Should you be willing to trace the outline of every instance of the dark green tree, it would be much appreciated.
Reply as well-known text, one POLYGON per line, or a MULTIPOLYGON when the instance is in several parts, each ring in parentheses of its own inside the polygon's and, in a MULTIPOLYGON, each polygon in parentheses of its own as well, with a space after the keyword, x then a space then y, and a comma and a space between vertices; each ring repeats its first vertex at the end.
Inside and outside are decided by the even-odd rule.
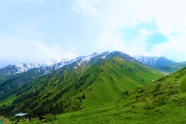
POLYGON ((125 95, 127 95, 127 97, 129 93, 126 89, 125 95))
POLYGON ((85 99, 85 96, 83 92, 82 99, 85 99))

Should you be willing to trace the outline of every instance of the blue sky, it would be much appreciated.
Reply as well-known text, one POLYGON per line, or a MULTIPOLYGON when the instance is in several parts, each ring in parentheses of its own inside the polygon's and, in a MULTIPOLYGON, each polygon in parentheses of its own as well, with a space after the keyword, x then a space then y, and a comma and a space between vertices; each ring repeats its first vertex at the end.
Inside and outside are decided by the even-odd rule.
POLYGON ((185 0, 139 0, 113 0, 0 0, 0 67, 3 67, 9 64, 28 63, 36 63, 48 61, 51 59, 68 58, 73 58, 82 55, 87 55, 96 52, 119 50, 131 55, 164 56, 175 61, 186 61, 186 18, 185 14, 186 10, 186 4, 185 0))

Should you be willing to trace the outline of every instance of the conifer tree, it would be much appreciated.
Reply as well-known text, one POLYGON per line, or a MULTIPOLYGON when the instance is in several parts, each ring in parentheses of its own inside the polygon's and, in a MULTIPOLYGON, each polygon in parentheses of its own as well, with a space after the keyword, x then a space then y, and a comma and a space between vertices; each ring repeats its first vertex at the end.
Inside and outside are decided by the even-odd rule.
POLYGON ((83 92, 82 100, 83 99, 85 99, 85 96, 83 92))

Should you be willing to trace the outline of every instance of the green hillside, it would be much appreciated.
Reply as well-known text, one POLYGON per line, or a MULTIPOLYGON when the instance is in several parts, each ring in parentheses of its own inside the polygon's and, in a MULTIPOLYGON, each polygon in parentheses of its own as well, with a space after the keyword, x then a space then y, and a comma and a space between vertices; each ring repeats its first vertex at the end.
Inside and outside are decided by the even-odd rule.
POLYGON ((5 99, 0 99, 0 114, 8 116, 14 115, 15 113, 22 112, 27 112, 32 113, 34 117, 42 116, 48 114, 57 114, 66 112, 75 111, 97 105, 109 103, 114 102, 123 97, 126 92, 130 93, 138 87, 148 84, 152 84, 155 80, 162 76, 163 74, 146 66, 142 65, 134 60, 128 56, 118 53, 116 54, 112 54, 106 59, 95 59, 86 64, 80 65, 78 63, 74 63, 70 65, 65 66, 58 70, 53 73, 49 74, 35 80, 26 86, 23 87, 18 90, 10 95, 5 99))
POLYGON ((173 83, 177 83, 181 82, 183 76, 184 77, 186 74, 186 67, 184 68, 183 68, 180 70, 172 74, 170 74, 161 78, 156 81, 158 82, 171 83, 175 82, 173 83))
POLYGON ((115 123, 116 124, 124 124, 122 123, 131 124, 149 124, 147 123, 156 124, 185 124, 186 120, 185 115, 186 117, 186 90, 184 91, 182 90, 181 85, 182 84, 186 85, 186 68, 183 69, 175 73, 165 77, 161 80, 157 81, 156 85, 148 85, 144 87, 139 87, 133 92, 126 95, 126 94, 119 100, 113 103, 101 104, 94 106, 75 112, 61 114, 54 116, 46 115, 44 120, 33 119, 30 123, 43 123, 43 122, 55 124, 59 123, 68 124, 80 124, 78 123, 87 124, 97 123, 102 124, 107 123, 111 124, 115 123), (178 75, 182 75, 178 77, 178 75))
POLYGON ((186 123, 186 117, 185 119, 186 114, 185 109, 186 111, 186 90, 182 92, 180 84, 186 84, 186 68, 183 68, 175 73, 165 77, 161 78, 161 80, 157 81, 156 85, 150 85, 143 87, 138 87, 136 91, 124 96, 123 98, 116 102, 111 104, 106 104, 98 106, 93 107, 89 109, 85 109, 77 112, 58 115, 53 122, 58 122, 67 124, 70 123, 87 123, 85 124, 92 123, 93 119, 95 123, 124 123, 133 124, 133 123, 137 124, 141 123, 164 124, 182 124, 186 123))
POLYGON ((131 92, 135 90, 137 86, 142 86, 148 84, 152 84, 157 78, 162 76, 162 74, 149 68, 145 66, 143 66, 135 62, 128 62, 116 57, 116 58, 111 59, 102 63, 98 66, 96 66, 94 70, 91 73, 91 75, 96 75, 96 79, 93 84, 88 87, 83 91, 86 96, 86 98, 84 101, 84 105, 88 106, 92 105, 99 104, 116 101, 117 100, 121 98, 126 91, 131 92))
POLYGON ((123 98, 115 102, 111 103, 97 105, 75 112, 66 113, 57 115, 56 116, 46 115, 44 120, 33 119, 30 123, 44 123, 42 122, 51 123, 76 124, 97 124, 95 123, 103 124, 107 123, 111 124, 115 123, 116 124, 124 124, 122 123, 131 124, 185 124, 186 120, 185 115, 186 117, 186 90, 184 91, 180 90, 182 89, 180 84, 186 85, 186 68, 183 69, 175 73, 165 77, 161 78, 161 80, 157 81, 156 85, 149 85, 142 87, 138 87, 135 92, 130 93, 123 96, 123 98), (176 76, 181 75, 180 78, 176 76))

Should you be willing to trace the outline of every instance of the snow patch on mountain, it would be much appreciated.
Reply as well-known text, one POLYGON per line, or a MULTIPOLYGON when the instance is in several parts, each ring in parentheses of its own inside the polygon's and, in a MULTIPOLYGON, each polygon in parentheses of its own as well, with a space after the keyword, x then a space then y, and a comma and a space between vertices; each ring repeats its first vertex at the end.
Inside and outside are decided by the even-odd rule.
POLYGON ((52 59, 53 60, 43 63, 39 64, 44 67, 51 67, 57 64, 58 63, 64 63, 70 60, 66 59, 60 59, 56 60, 52 59))
POLYGON ((68 65, 74 62, 79 62, 79 66, 82 64, 80 63, 88 62, 94 57, 99 55, 99 53, 93 53, 93 54, 85 56, 81 56, 70 60, 66 59, 59 59, 57 60, 53 59, 47 62, 36 64, 32 64, 34 63, 28 64, 24 63, 16 65, 8 65, 7 67, 0 69, 0 75, 8 75, 22 73, 35 68, 39 69, 36 71, 39 73, 40 73, 40 69, 45 70, 44 73, 45 74, 47 74, 53 71, 54 70, 56 70, 66 65, 68 65))
POLYGON ((144 56, 134 56, 135 59, 140 62, 147 65, 159 67, 164 66, 170 65, 175 63, 175 62, 164 57, 160 57, 152 56, 154 57, 144 56))
POLYGON ((134 56, 135 59, 140 62, 144 64, 153 65, 151 66, 155 65, 155 64, 159 57, 153 56, 154 57, 146 56, 134 56))
POLYGON ((100 54, 96 52, 90 55, 85 56, 81 56, 70 60, 66 59, 59 59, 57 60, 53 59, 47 62, 36 64, 33 63, 29 64, 24 63, 16 65, 8 65, 7 67, 0 69, 0 75, 12 75, 25 72, 35 68, 35 69, 38 69, 34 71, 36 74, 44 75, 53 72, 55 70, 57 70, 62 67, 66 65, 67 65, 71 64, 75 62, 77 64, 75 68, 79 66, 83 66, 85 65, 92 60, 102 59, 106 59, 108 57, 113 55, 110 54, 121 54, 125 56, 126 54, 122 53, 124 52, 115 51, 111 52, 107 51, 100 54))

